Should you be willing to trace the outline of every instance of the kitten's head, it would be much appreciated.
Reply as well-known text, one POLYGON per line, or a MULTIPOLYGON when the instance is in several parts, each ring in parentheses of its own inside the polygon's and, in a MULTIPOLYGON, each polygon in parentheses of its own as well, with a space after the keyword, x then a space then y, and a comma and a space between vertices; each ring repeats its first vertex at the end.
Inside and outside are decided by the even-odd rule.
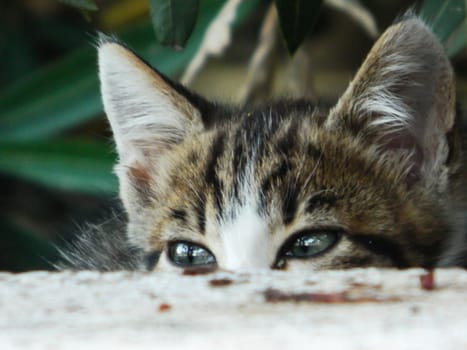
POLYGON ((129 218, 128 238, 153 258, 161 254, 155 268, 217 267, 232 270, 247 268, 289 268, 300 267, 315 269, 360 266, 429 266, 434 264, 452 229, 444 206, 449 188, 450 173, 455 170, 451 137, 455 116, 455 102, 453 72, 441 46, 427 27, 418 19, 408 19, 390 27, 377 42, 343 96, 329 113, 321 114, 306 101, 282 101, 259 108, 227 108, 210 103, 163 76, 126 48, 111 39, 103 39, 99 48, 99 63, 103 102, 113 131, 119 157, 116 170, 120 183, 120 195, 129 218))

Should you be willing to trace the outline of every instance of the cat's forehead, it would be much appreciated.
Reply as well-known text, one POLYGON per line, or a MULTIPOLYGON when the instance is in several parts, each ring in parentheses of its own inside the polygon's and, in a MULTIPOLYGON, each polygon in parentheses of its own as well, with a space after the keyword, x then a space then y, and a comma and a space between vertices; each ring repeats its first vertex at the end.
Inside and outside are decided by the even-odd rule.
POLYGON ((349 186, 362 183, 361 191, 372 191, 372 184, 376 176, 377 181, 392 181, 393 177, 389 172, 380 178, 373 171, 375 158, 365 154, 362 144, 358 143, 353 136, 325 130, 319 115, 315 115, 311 109, 300 110, 291 108, 282 112, 263 110, 243 115, 186 140, 170 156, 173 162, 168 184, 169 197, 173 198, 173 206, 187 206, 202 212, 211 211, 214 216, 221 218, 236 216, 239 207, 247 206, 254 207, 256 211, 266 213, 284 223, 291 222, 298 211, 313 208, 316 204, 325 205, 335 201, 339 197, 343 197, 349 186))
POLYGON ((290 105, 282 104, 283 108, 279 109, 275 106, 270 106, 259 109, 249 109, 233 112, 200 133, 195 133, 185 139, 183 143, 174 148, 175 152, 169 157, 181 166, 187 165, 210 174, 215 172, 230 171, 232 175, 245 176, 245 172, 250 171, 252 176, 272 165, 276 166, 280 162, 288 161, 287 167, 291 167, 293 161, 292 156, 304 158, 307 152, 315 153, 316 147, 311 146, 321 130, 323 118, 310 104, 298 104, 291 103, 290 105), (174 158, 183 159, 180 163, 174 158))
MULTIPOLYGON (((298 122, 315 122, 322 121, 327 111, 324 108, 306 100, 291 100, 283 99, 276 101, 272 101, 266 104, 255 106, 244 106, 240 108, 231 110, 227 114, 224 120, 233 125, 239 125, 249 129, 262 129, 266 131, 275 130, 284 125, 284 122, 291 120, 298 122), (264 129, 265 125, 268 128, 264 129)), ((222 123, 217 124, 221 125, 222 123)))
POLYGON ((254 159, 259 159, 257 151, 270 148, 276 142, 278 147, 286 147, 291 145, 284 145, 298 137, 303 141, 303 136, 307 136, 307 132, 322 125, 326 115, 311 103, 304 101, 289 101, 285 100, 256 108, 245 107, 235 110, 226 110, 218 120, 207 126, 204 133, 194 134, 191 141, 199 142, 201 146, 200 151, 210 152, 215 151, 217 146, 234 146, 233 155, 244 154, 255 155, 254 159), (215 148, 208 145, 216 143, 215 148))

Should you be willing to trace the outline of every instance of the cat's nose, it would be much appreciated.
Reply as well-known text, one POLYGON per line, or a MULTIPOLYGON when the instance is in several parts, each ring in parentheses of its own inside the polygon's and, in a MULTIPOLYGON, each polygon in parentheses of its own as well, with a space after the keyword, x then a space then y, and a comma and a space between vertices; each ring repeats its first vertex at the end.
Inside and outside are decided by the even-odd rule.
POLYGON ((217 255, 218 264, 222 268, 231 270, 261 269, 270 267, 273 256, 271 258, 271 237, 268 225, 264 218, 258 215, 257 207, 252 204, 248 204, 236 209, 236 215, 230 220, 222 225, 219 236, 222 242, 222 253, 217 255))
POLYGON ((271 244, 270 235, 266 227, 259 225, 252 225, 251 227, 247 227, 242 231, 238 231, 230 232, 230 235, 224 236, 223 256, 218 256, 218 262, 220 266, 228 270, 235 270, 268 269, 271 265, 271 260, 275 259, 271 251, 271 244))
POLYGON ((271 264, 269 260, 265 257, 263 257, 256 255, 245 256, 241 255, 240 256, 231 256, 224 261, 224 262, 220 264, 223 269, 234 271, 254 270, 261 269, 269 269, 271 264))

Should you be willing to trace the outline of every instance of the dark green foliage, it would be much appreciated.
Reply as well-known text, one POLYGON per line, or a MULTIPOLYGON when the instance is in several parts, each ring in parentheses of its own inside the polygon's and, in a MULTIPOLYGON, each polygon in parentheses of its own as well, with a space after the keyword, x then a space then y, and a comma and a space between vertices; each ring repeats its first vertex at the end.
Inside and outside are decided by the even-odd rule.
POLYGON ((437 36, 445 45, 447 51, 450 56, 454 55, 467 45, 467 33, 466 10, 465 0, 425 0, 422 5, 419 11, 420 16, 428 22, 437 36))
MULTIPOLYGON (((0 95, 0 141, 9 143, 6 151, 26 159, 28 150, 32 152, 30 160, 34 160, 20 167, 7 158, 1 159, 4 154, 0 153, 0 171, 45 184, 47 180, 47 167, 42 168, 39 175, 26 173, 33 170, 35 164, 47 164, 53 159, 67 159, 67 152, 73 149, 73 162, 78 162, 80 158, 89 165, 88 172, 96 175, 83 177, 75 183, 70 181, 66 163, 63 164, 64 172, 50 169, 49 176, 53 176, 62 189, 83 191, 88 186, 88 191, 96 192, 100 189, 106 192, 116 190, 115 182, 111 171, 111 160, 109 156, 112 149, 110 142, 96 143, 92 162, 88 162, 91 153, 81 147, 82 141, 69 141, 67 148, 60 149, 62 142, 54 139, 45 144, 44 141, 59 136, 64 132, 102 116, 102 107, 99 94, 95 51, 90 44, 78 49, 54 65, 41 69, 7 88, 0 95), (41 141, 42 149, 36 152, 34 146, 36 141, 41 141), (15 147, 19 148, 15 154, 15 147)), ((168 48, 158 47, 154 50, 154 38, 149 20, 139 22, 118 35, 123 41, 129 43, 162 72, 171 76, 177 74, 189 61, 196 51, 204 32, 210 21, 217 14, 222 1, 208 1, 203 9, 189 45, 181 52, 174 52, 168 48), (149 52, 154 53, 149 57, 149 52)), ((49 180, 47 185, 53 184, 49 180)))
POLYGON ((41 238, 36 234, 28 231, 17 226, 6 218, 0 215, 0 247, 0 270, 6 270, 18 272, 30 270, 38 270, 47 269, 49 270, 53 268, 53 263, 59 255, 51 243, 41 238))
POLYGON ((194 27, 198 13, 199 1, 197 0, 150 0, 152 23, 159 43, 163 45, 179 48, 180 47, 184 47, 194 27))
POLYGON ((37 141, 17 143, 8 143, 0 142, 0 171, 24 178, 30 181, 54 188, 85 193, 114 193, 117 187, 116 177, 111 173, 111 168, 115 161, 114 156, 106 143, 78 140, 67 141, 55 140, 53 141, 37 141))
POLYGON ((293 54, 300 45, 307 34, 316 22, 318 18, 323 1, 321 0, 275 0, 281 30, 289 52, 293 54))

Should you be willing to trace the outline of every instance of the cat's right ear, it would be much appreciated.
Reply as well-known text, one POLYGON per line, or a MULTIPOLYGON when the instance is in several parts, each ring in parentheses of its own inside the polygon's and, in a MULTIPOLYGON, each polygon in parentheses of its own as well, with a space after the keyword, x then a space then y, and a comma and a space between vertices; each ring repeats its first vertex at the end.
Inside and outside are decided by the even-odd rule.
POLYGON ((115 168, 120 184, 120 193, 125 205, 128 209, 133 198, 127 198, 129 193, 134 193, 137 186, 150 188, 155 181, 154 176, 158 167, 158 159, 169 149, 174 145, 181 142, 188 136, 204 129, 200 110, 176 86, 128 49, 113 39, 105 36, 101 36, 98 51, 99 74, 103 104, 112 129, 119 158, 119 162, 115 168))
POLYGON ((332 130, 343 128, 378 146, 378 157, 399 155, 400 166, 405 168, 407 183, 411 185, 417 183, 432 188, 444 189, 447 179, 449 160, 453 155, 449 138, 453 129, 456 116, 454 72, 441 44, 431 30, 420 18, 409 17, 388 28, 377 41, 351 83, 329 115, 326 124, 332 130))

